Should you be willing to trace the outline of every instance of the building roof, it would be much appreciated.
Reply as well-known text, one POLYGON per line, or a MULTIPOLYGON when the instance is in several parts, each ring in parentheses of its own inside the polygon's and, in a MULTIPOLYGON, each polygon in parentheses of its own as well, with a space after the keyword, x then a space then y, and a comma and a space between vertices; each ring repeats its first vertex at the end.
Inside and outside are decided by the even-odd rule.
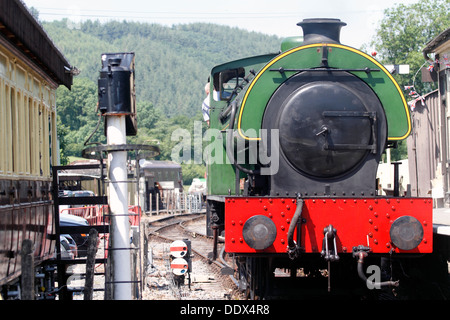
POLYGON ((437 37, 428 42, 423 50, 424 55, 426 55, 429 53, 431 53, 441 45, 447 41, 450 40, 450 28, 449 28, 444 31, 440 33, 437 37))
POLYGON ((143 169, 181 169, 181 165, 175 162, 162 160, 141 160, 140 163, 140 168, 143 169))
POLYGON ((54 44, 42 27, 31 14, 24 4, 19 0, 0 0, 0 36, 26 56, 34 64, 59 85, 64 85, 70 89, 73 76, 70 72, 72 68, 68 61, 54 44))

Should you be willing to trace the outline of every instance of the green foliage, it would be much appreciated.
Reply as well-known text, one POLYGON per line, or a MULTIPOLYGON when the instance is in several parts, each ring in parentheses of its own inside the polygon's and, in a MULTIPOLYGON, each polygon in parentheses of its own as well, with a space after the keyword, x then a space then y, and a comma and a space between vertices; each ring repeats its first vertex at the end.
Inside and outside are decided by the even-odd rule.
POLYGON ((193 179, 196 178, 202 178, 204 177, 206 172, 206 168, 204 165, 190 164, 182 164, 183 184, 185 185, 189 185, 191 184, 193 179))
MULTIPOLYGON (((394 75, 394 77, 402 88, 406 86, 414 85, 416 91, 421 95, 428 93, 437 88, 437 83, 422 83, 420 68, 428 66, 423 56, 422 51, 428 42, 445 30, 450 27, 450 0, 421 0, 416 3, 408 5, 401 4, 397 4, 390 8, 385 10, 384 16, 377 30, 376 36, 370 45, 375 47, 379 54, 378 58, 385 64, 410 64, 410 73, 406 75, 394 75)), ((400 142, 397 149, 393 149, 391 154, 393 161, 407 158, 407 150, 405 142, 400 142)), ((405 95, 409 92, 405 90, 405 95)), ((410 99, 407 95, 405 99, 410 99)))
POLYGON ((82 71, 80 77, 87 77, 96 83, 101 67, 101 54, 108 52, 135 52, 136 70, 135 78, 137 101, 149 101, 158 109, 169 117, 181 114, 191 117, 195 116, 201 105, 204 93, 203 89, 210 71, 216 65, 231 60, 263 53, 278 52, 281 40, 275 37, 212 24, 200 23, 167 27, 156 24, 111 21, 107 23, 89 20, 79 25, 79 29, 69 29, 70 21, 64 20, 43 23, 45 30, 71 63, 82 71))
MULTIPOLYGON (((94 129, 98 121, 98 116, 96 111, 97 101, 97 85, 87 78, 75 78, 70 92, 66 87, 59 87, 57 91, 57 100, 56 98, 58 121, 58 133, 62 150, 64 157, 81 155, 81 151, 85 148, 84 144, 94 129)), ((100 132, 96 132, 90 141, 104 142, 105 139, 100 132)))
POLYGON ((407 145, 406 141, 400 141, 398 144, 397 148, 392 149, 391 154, 391 160, 394 161, 398 161, 407 158, 408 151, 407 150, 407 145))
POLYGON ((377 30, 375 38, 370 44, 376 48, 383 63, 388 64, 410 64, 410 75, 395 75, 396 79, 401 86, 412 85, 414 80, 416 91, 425 93, 436 88, 421 82, 420 72, 415 76, 425 61, 422 51, 426 44, 434 38, 440 33, 450 27, 450 2, 447 0, 421 0, 416 3, 408 5, 401 4, 397 4, 390 8, 385 10, 384 16, 377 30))
MULTIPOLYGON (((167 27, 155 24, 121 21, 113 21, 106 23, 90 20, 77 25, 71 23, 66 18, 60 21, 46 22, 42 23, 50 37, 73 65, 82 71, 79 77, 75 77, 71 90, 61 86, 57 92, 58 132, 60 139, 62 164, 66 163, 70 157, 80 156, 88 137, 93 134, 89 142, 106 143, 103 123, 94 131, 100 116, 97 110, 97 81, 101 67, 101 54, 109 52, 135 52, 136 71, 135 76, 138 130, 137 136, 128 137, 128 143, 157 145, 162 152, 155 160, 171 160, 172 149, 180 141, 172 141, 172 133, 178 129, 186 129, 191 139, 191 155, 194 160, 194 121, 202 122, 201 105, 204 98, 204 87, 213 66, 231 60, 264 53, 275 52, 279 50, 280 41, 277 37, 211 24, 200 23, 167 27)), ((193 178, 205 176, 205 164, 191 163, 183 165, 184 184, 190 184, 193 178)), ((203 123, 202 133, 207 128, 203 123)))
POLYGON ((65 165, 69 164, 69 156, 67 155, 66 142, 66 137, 69 131, 68 130, 67 126, 62 123, 60 117, 57 117, 57 134, 59 138, 60 155, 60 159, 61 165, 65 165))

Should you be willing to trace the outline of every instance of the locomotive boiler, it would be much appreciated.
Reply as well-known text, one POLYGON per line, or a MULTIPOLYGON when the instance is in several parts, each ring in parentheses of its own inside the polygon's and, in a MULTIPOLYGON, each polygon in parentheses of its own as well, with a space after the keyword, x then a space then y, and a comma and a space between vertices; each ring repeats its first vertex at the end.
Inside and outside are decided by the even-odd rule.
POLYGON ((347 24, 337 19, 306 19, 298 24, 303 30, 303 37, 288 38, 283 42, 279 53, 261 55, 224 63, 213 68, 210 77, 211 128, 221 130, 215 136, 214 147, 207 162, 208 207, 207 214, 209 234, 225 236, 225 251, 236 258, 236 270, 242 286, 252 298, 267 298, 274 295, 280 283, 279 270, 290 270, 289 287, 300 295, 312 296, 322 291, 362 296, 380 292, 385 288, 401 291, 405 283, 415 282, 405 275, 407 267, 413 265, 408 258, 430 254, 433 250, 432 199, 379 195, 376 179, 378 166, 386 149, 394 146, 409 135, 411 128, 409 109, 400 87, 382 64, 366 53, 340 43, 340 29, 347 24), (381 273, 368 282, 366 270, 367 265, 375 265, 381 273), (397 274, 397 263, 403 271, 397 274))

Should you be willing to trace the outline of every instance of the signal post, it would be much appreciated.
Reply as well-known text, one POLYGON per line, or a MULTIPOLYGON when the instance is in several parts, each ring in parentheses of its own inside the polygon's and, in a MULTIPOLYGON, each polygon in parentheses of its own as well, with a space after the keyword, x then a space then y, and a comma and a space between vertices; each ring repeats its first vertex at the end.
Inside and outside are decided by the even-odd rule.
MULTIPOLYGON (((136 152, 136 163, 137 181, 139 181, 139 157, 151 158, 160 154, 160 149, 156 146, 137 144, 127 144, 126 137, 137 135, 137 128, 134 77, 134 53, 107 53, 102 55, 102 68, 98 82, 98 104, 99 110, 105 118, 105 133, 107 137, 107 145, 99 145, 87 148, 83 152, 84 156, 92 159, 91 153, 97 155, 105 151, 108 155, 108 168, 109 188, 108 203, 110 211, 110 240, 109 255, 111 259, 112 273, 112 299, 117 300, 131 300, 133 284, 131 262, 131 250, 140 249, 131 247, 130 240, 130 223, 128 209, 128 183, 127 156, 128 151, 136 152), (145 151, 138 156, 137 153, 145 151)), ((100 156, 101 162, 104 157, 100 156)))
POLYGON ((119 53, 117 54, 102 54, 102 70, 98 81, 99 103, 99 108, 105 118, 108 154, 108 166, 109 188, 108 203, 110 211, 110 230, 111 238, 110 253, 112 269, 113 300, 132 300, 130 228, 128 209, 128 187, 127 156, 126 139, 127 135, 136 135, 135 120, 133 125, 133 119, 135 119, 134 70, 134 53, 119 53))

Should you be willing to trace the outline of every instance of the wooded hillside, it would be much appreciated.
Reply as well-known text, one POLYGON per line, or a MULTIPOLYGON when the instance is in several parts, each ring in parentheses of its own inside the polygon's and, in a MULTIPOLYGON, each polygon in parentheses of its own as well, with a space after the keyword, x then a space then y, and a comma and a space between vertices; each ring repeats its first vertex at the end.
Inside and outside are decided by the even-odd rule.
MULTIPOLYGON (((68 156, 80 156, 87 138, 93 131, 97 123, 98 115, 96 111, 97 95, 97 81, 101 67, 101 54, 108 52, 135 52, 135 60, 136 64, 135 77, 138 124, 138 136, 129 138, 129 143, 158 144, 163 153, 156 159, 171 160, 172 147, 178 142, 171 141, 172 132, 178 128, 184 128, 193 133, 193 121, 202 121, 201 105, 205 95, 204 90, 210 71, 214 66, 228 61, 250 56, 280 51, 281 38, 213 24, 202 23, 179 25, 168 27, 156 24, 111 21, 107 23, 89 21, 75 25, 64 19, 60 21, 42 22, 43 27, 71 64, 82 71, 74 80, 71 92, 64 87, 59 88, 57 94, 58 126, 61 148, 61 157, 64 164, 68 156)), ((189 184, 193 177, 204 176, 204 166, 196 164, 183 165, 184 182, 189 184)), ((90 141, 105 143, 106 139, 101 125, 90 141)))
POLYGON ((72 64, 82 71, 79 77, 86 77, 96 83, 101 66, 101 54, 107 52, 135 52, 136 68, 136 88, 138 101, 148 101, 169 117, 181 114, 191 117, 198 113, 204 93, 203 89, 208 77, 209 72, 213 66, 227 61, 254 55, 280 51, 280 38, 213 24, 198 23, 167 27, 156 24, 114 21, 104 24, 97 21, 88 21, 79 25, 79 29, 68 29, 68 20, 62 20, 43 24, 45 29, 56 44, 72 64))

